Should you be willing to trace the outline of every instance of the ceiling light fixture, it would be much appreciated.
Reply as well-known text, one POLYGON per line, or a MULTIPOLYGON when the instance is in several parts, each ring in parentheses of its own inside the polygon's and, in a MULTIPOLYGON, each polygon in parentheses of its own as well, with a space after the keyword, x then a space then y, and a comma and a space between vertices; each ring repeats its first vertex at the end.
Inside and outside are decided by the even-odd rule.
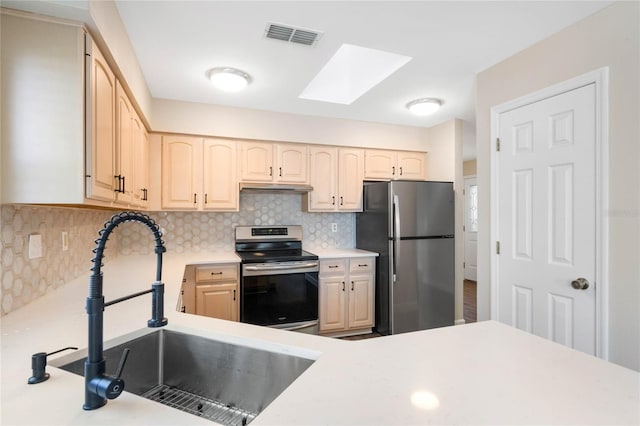
POLYGON ((440 100, 431 98, 422 98, 409 102, 406 106, 409 111, 414 114, 420 116, 426 116, 435 113, 440 107, 442 103, 440 100))
POLYGON ((237 92, 246 88, 251 81, 251 76, 243 71, 234 68, 224 67, 218 67, 207 71, 206 75, 214 86, 219 89, 226 92, 237 92))

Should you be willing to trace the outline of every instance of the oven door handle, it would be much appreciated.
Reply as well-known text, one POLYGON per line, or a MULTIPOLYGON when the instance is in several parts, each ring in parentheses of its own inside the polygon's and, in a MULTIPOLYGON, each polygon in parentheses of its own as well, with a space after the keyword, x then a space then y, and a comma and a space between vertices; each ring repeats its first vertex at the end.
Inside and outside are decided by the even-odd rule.
POLYGON ((310 268, 314 268, 318 266, 318 262, 308 262, 308 263, 292 265, 274 265, 268 266, 246 265, 245 264, 244 269, 250 271, 261 271, 278 270, 295 269, 310 268))
POLYGON ((301 330, 303 329, 312 327, 317 325, 319 321, 315 320, 314 321, 310 321, 302 324, 291 327, 285 327, 281 328, 282 330, 293 331, 301 330))

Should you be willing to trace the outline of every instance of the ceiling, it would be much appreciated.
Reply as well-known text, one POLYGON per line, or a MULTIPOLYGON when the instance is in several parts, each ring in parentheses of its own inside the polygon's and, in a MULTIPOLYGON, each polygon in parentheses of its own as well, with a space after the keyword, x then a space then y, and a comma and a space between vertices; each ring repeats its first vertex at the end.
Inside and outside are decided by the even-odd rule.
POLYGON ((469 1, 280 1, 147 1, 115 0, 153 97, 283 112, 405 125, 429 127, 452 118, 461 118, 473 129, 475 120, 475 74, 612 3, 595 1, 469 1), (412 57, 411 61, 349 105, 313 101, 299 98, 301 92, 343 43, 381 50, 412 57), (235 67, 249 73, 253 80, 246 91, 230 94, 215 90, 204 75, 209 68, 222 66, 235 67), (277 23, 316 30, 323 33, 318 43, 312 47, 264 38, 266 23, 277 23), (421 97, 438 98, 444 102, 440 111, 429 117, 411 116, 404 106, 410 101, 421 97))
MULTIPOLYGON (((609 5, 611 1, 231 1, 115 0, 152 96, 159 98, 309 115, 413 126, 429 127, 457 117, 464 120, 464 159, 475 158, 475 78, 476 74, 545 38, 609 5), (409 62, 349 105, 316 101, 297 97, 343 43, 412 57, 409 62), (252 82, 245 91, 231 94, 217 91, 206 78, 207 69, 221 66, 238 68, 252 75, 252 82), (264 38, 266 23, 278 23, 315 30, 322 33, 319 42, 312 47, 264 38), (408 102, 423 97, 443 100, 442 109, 429 117, 412 116, 405 107, 408 102)), ((2 0, 3 4, 18 8, 65 4, 69 9, 88 8, 87 0, 50 0, 37 2, 2 0)))

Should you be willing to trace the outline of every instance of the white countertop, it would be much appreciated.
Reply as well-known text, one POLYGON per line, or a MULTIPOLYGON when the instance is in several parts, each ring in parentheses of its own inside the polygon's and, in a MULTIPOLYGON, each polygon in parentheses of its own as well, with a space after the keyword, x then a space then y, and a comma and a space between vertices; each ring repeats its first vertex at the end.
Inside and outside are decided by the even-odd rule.
MULTIPOLYGON (((209 255, 166 254, 164 258, 165 312, 170 328, 255 347, 316 358, 316 362, 256 418, 251 425, 351 424, 640 424, 640 374, 492 321, 357 341, 345 341, 183 314, 174 310, 185 264, 216 261, 209 255)), ((84 309, 89 273, 2 318, 0 423, 4 425, 21 424, 83 424, 102 425, 125 424, 213 424, 202 419, 125 392, 98 410, 87 412, 81 409, 84 397, 83 378, 48 365, 50 380, 37 385, 27 385, 31 371, 31 354, 42 351, 50 352, 66 346, 86 347, 87 321, 84 309)), ((149 287, 154 278, 155 255, 120 257, 103 266, 106 301, 149 287)), ((150 296, 144 296, 105 308, 105 341, 144 327, 150 315, 150 296)), ((223 254, 217 261, 231 261, 223 254)))
POLYGON ((377 257, 378 253, 368 251, 360 249, 355 249, 333 248, 328 249, 324 248, 305 248, 305 250, 317 255, 320 259, 337 258, 349 258, 372 257, 377 257))

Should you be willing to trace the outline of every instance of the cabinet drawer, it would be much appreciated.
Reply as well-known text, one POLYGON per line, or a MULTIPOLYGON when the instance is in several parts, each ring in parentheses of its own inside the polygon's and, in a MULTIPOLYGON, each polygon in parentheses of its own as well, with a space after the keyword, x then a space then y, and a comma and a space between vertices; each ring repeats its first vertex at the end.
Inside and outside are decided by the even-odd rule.
POLYGON ((345 259, 334 259, 332 260, 324 260, 320 262, 320 269, 319 271, 320 275, 328 274, 343 273, 346 271, 346 263, 345 259))
POLYGON ((196 267, 195 278, 196 283, 236 280, 238 280, 238 266, 234 264, 235 265, 215 265, 196 267))
POLYGON ((350 273, 358 273, 373 272, 375 264, 375 258, 352 258, 350 261, 350 273))

